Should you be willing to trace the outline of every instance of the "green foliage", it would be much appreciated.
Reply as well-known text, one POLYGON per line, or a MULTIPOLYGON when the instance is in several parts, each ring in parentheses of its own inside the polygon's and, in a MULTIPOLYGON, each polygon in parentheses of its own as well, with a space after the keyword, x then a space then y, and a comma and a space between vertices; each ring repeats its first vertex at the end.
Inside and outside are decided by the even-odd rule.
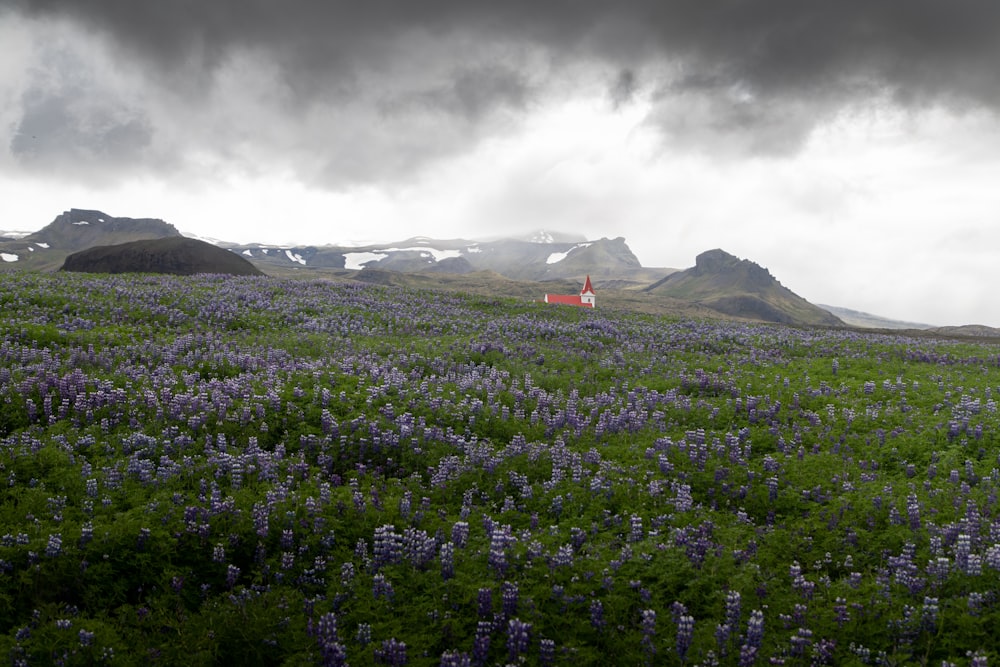
POLYGON ((513 617, 532 625, 526 663, 541 662, 542 638, 556 641, 555 663, 682 664, 674 615, 689 614, 696 623, 684 663, 735 663, 752 609, 763 612, 765 629, 757 665, 772 657, 790 664, 969 663, 974 650, 993 657, 999 648, 989 630, 1000 612, 994 589, 997 518, 1000 370, 994 345, 615 315, 470 296, 283 281, 26 275, 0 278, 4 338, 0 355, 0 654, 32 663, 315 664, 324 660, 317 632, 320 618, 336 618, 336 637, 352 664, 372 664, 384 641, 404 640, 410 664, 438 664, 445 651, 471 651, 481 621, 493 628, 487 664, 508 663, 507 622, 513 617), (740 621, 723 647, 714 636, 733 593, 743 601, 740 621), (441 550, 463 523, 467 533, 446 574, 441 550), (383 531, 409 545, 388 558, 375 552, 383 531), (963 559, 958 536, 968 534, 980 567, 963 559), (656 611, 656 635, 644 636, 642 614, 656 611), (795 654, 800 628, 812 633, 808 650, 795 654), (513 610, 503 607, 512 585, 518 588, 513 610), (490 593, 488 614, 480 609, 480 590, 490 593), (392 593, 375 595, 382 576, 392 593))

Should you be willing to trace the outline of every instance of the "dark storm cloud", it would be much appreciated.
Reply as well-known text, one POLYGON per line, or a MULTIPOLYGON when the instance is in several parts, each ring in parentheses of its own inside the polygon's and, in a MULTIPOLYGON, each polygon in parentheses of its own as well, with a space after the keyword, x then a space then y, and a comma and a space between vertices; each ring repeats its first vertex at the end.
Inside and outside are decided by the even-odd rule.
POLYGON ((393 54, 391 45, 409 30, 443 36, 467 32, 484 41, 511 40, 537 44, 562 57, 588 53, 618 61, 659 56, 675 57, 764 91, 808 90, 825 85, 849 86, 859 81, 878 81, 906 95, 954 94, 994 102, 998 99, 996 56, 1000 54, 1000 5, 986 0, 720 0, 627 0, 611 3, 601 0, 508 0, 504 2, 373 0, 350 2, 331 0, 231 0, 159 2, 130 2, 123 0, 19 0, 18 7, 32 15, 68 15, 108 34, 135 53, 167 67, 194 60, 211 69, 233 48, 261 48, 273 51, 290 69, 346 71, 358 62, 393 54))
POLYGON ((378 106, 387 114, 402 113, 416 109, 436 109, 471 120, 503 110, 523 110, 530 97, 530 85, 520 73, 499 65, 490 65, 474 69, 463 68, 452 74, 448 81, 442 84, 433 85, 427 89, 414 92, 407 92, 390 96, 378 106))
MULTIPOLYGON (((519 111, 564 69, 582 65, 619 73, 607 88, 613 105, 624 105, 642 89, 651 93, 654 104, 650 119, 670 134, 695 144, 737 138, 735 143, 755 152, 794 152, 813 127, 847 104, 876 98, 911 107, 935 104, 1000 108, 1000 3, 984 0, 602 0, 514 0, 478 2, 467 0, 369 0, 350 2, 331 0, 180 0, 173 2, 135 2, 124 0, 15 0, 18 10, 32 17, 65 17, 112 41, 118 50, 139 62, 157 84, 196 100, 210 93, 216 73, 240 54, 252 53, 277 67, 295 108, 367 99, 375 113, 421 113, 432 107, 470 124, 492 117, 497 109, 519 111), (507 53, 543 53, 544 68, 531 58, 506 60, 507 53), (488 62, 465 62, 480 52, 488 62)), ((408 149, 434 156, 436 132, 430 131, 425 146, 407 144, 408 149)))

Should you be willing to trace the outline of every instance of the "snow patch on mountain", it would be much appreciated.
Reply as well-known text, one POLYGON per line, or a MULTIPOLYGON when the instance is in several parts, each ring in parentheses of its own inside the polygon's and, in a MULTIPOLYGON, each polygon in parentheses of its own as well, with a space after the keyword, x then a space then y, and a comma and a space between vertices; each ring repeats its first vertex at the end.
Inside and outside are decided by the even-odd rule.
POLYGON ((345 263, 345 268, 349 270, 362 270, 365 264, 374 261, 377 262, 389 256, 383 253, 367 252, 358 252, 354 253, 344 253, 345 263))
POLYGON ((576 245, 568 251, 560 253, 552 253, 546 260, 546 264, 554 264, 563 260, 576 249, 589 247, 593 243, 582 243, 576 245))
POLYGON ((0 253, 0 258, 5 262, 11 263, 19 260, 19 256, 15 254, 9 253, 0 253))
POLYGON ((290 250, 284 250, 285 254, 288 259, 294 262, 298 263, 302 265, 306 265, 306 261, 299 253, 294 253, 290 250))

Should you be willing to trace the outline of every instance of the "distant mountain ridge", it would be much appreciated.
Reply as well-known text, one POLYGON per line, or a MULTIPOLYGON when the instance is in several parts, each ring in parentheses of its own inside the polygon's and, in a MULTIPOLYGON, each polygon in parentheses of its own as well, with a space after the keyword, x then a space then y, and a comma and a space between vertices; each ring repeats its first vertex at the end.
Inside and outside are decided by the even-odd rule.
POLYGON ((622 237, 589 241, 559 241, 555 235, 545 233, 537 236, 540 240, 502 239, 490 241, 476 241, 460 239, 434 240, 423 237, 414 237, 398 243, 347 247, 339 246, 267 246, 259 244, 224 244, 227 248, 244 256, 263 267, 365 270, 385 270, 409 273, 429 272, 462 274, 480 271, 492 271, 513 279, 535 281, 581 279, 589 274, 594 280, 616 281, 621 285, 642 286, 667 274, 673 270, 644 268, 622 237))
POLYGON ((815 305, 834 314, 847 324, 852 327, 897 330, 913 329, 920 330, 934 330, 934 325, 896 320, 846 308, 820 304, 815 305))
MULTIPOLYGON (((390 244, 281 246, 262 244, 211 243, 273 275, 297 275, 304 271, 330 272, 338 278, 385 282, 388 274, 412 275, 420 285, 446 284, 459 287, 463 280, 480 283, 490 275, 523 284, 540 286, 538 297, 546 291, 573 289, 589 274, 599 295, 617 293, 621 302, 643 309, 642 295, 661 299, 659 305, 648 302, 651 309, 680 308, 688 312, 717 313, 722 316, 791 324, 846 326, 836 315, 844 314, 847 326, 886 328, 909 328, 909 323, 889 326, 893 321, 849 310, 815 306, 783 286, 765 268, 717 249, 700 254, 691 269, 643 267, 622 237, 587 240, 581 235, 542 230, 514 238, 436 240, 422 236, 390 244)), ((71 208, 55 218, 50 224, 33 233, 0 232, 0 270, 58 270, 70 254, 89 247, 117 245, 141 240, 185 238, 174 226, 159 219, 114 217, 97 210, 71 208)), ((917 324, 913 326, 950 335, 996 335, 1000 330, 983 327, 932 328, 917 324)))

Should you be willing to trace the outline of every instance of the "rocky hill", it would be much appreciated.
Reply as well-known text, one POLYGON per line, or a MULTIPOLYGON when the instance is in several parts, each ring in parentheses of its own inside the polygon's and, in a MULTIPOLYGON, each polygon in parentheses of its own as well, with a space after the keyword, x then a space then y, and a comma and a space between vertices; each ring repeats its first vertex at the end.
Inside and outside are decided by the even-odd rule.
POLYGON ((0 269, 11 270, 58 270, 68 254, 87 248, 103 245, 111 245, 145 239, 180 237, 180 233, 174 226, 159 219, 115 217, 96 210, 71 209, 57 216, 53 221, 38 231, 25 234, 5 234, 0 240, 0 269))
POLYGON ((65 271, 97 273, 162 273, 180 275, 207 273, 239 275, 264 275, 261 271, 247 260, 233 253, 202 241, 179 236, 168 238, 142 240, 108 246, 93 247, 68 255, 61 270, 65 271))
POLYGON ((157 238, 180 237, 180 233, 174 226, 159 219, 145 218, 138 219, 113 217, 95 210, 71 209, 58 216, 47 226, 23 238, 25 242, 40 244, 69 251, 73 251, 100 245, 118 244, 137 240, 157 238))
POLYGON ((673 273, 647 287, 644 291, 652 295, 661 295, 692 302, 730 316, 777 323, 844 326, 843 322, 833 314, 810 303, 784 287, 764 268, 751 261, 738 258, 720 249, 715 249, 697 255, 695 267, 673 273))

